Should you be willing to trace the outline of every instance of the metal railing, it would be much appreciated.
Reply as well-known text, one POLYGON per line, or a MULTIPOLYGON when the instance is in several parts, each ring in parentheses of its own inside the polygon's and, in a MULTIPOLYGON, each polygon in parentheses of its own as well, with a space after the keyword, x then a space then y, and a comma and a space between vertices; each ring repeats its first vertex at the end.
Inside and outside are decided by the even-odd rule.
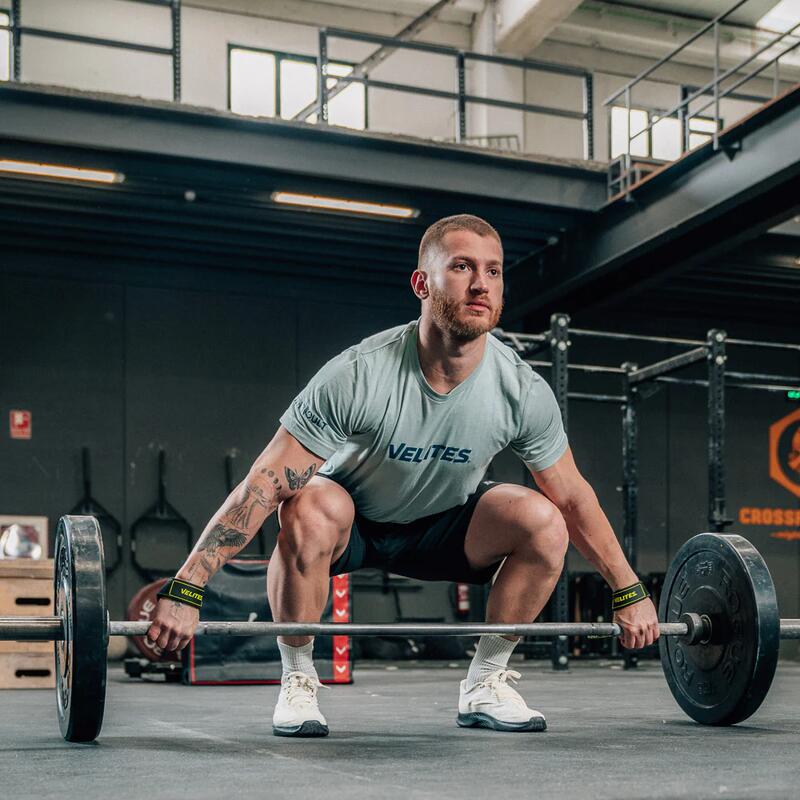
MULTIPOLYGON (((318 123, 328 123, 328 97, 337 92, 337 84, 361 83, 366 87, 411 93, 453 101, 455 105, 455 129, 453 139, 456 143, 491 145, 507 150, 520 150, 516 134, 490 135, 468 135, 468 105, 482 105, 579 121, 583 125, 584 158, 594 159, 592 74, 585 70, 528 59, 520 59, 484 54, 441 45, 423 43, 335 28, 322 28, 319 33, 319 52, 317 58, 319 71, 318 96, 312 111, 316 111, 318 123), (379 45, 383 48, 408 50, 449 57, 454 60, 455 92, 375 79, 356 71, 351 75, 337 78, 336 84, 328 87, 328 41, 332 38, 379 45), (469 94, 466 89, 466 70, 469 63, 482 63, 575 77, 582 81, 582 112, 548 106, 469 94)), ((181 0, 129 0, 140 4, 166 7, 171 10, 172 47, 163 47, 29 26, 22 24, 22 0, 11 0, 8 25, 0 25, 0 29, 9 31, 11 39, 11 81, 21 81, 23 41, 26 36, 121 49, 133 52, 161 55, 172 58, 172 97, 175 102, 181 101, 181 0)))
POLYGON ((0 30, 9 31, 11 38, 11 80, 20 82, 22 73, 22 49, 23 37, 34 37, 82 44, 108 47, 136 52, 167 56, 172 59, 172 93, 174 102, 180 102, 181 96, 181 0, 127 0, 138 4, 166 7, 170 9, 172 46, 168 48, 99 37, 27 26, 22 24, 22 0, 11 0, 9 25, 0 25, 0 30))
POLYGON ((339 84, 357 83, 378 89, 410 93, 454 101, 455 107, 455 141, 462 144, 468 141, 468 105, 481 105, 580 121, 583 125, 584 141, 584 158, 594 159, 593 100, 593 74, 581 68, 568 67, 530 59, 518 59, 463 50, 447 46, 411 41, 399 41, 395 38, 357 32, 335 28, 321 28, 319 34, 319 78, 318 95, 315 107, 318 121, 328 123, 328 97, 339 84), (332 38, 366 43, 448 57, 454 59, 454 81, 456 92, 373 79, 365 75, 357 74, 337 77, 337 83, 329 87, 327 81, 327 73, 329 42, 332 38), (466 69, 470 61, 574 77, 582 80, 582 111, 578 111, 469 94, 466 90, 466 69))
MULTIPOLYGON (((624 192, 628 197, 630 188, 642 173, 634 163, 635 156, 631 154, 632 144, 638 137, 648 135, 657 124, 674 116, 680 121, 682 131, 680 152, 681 156, 690 149, 686 132, 690 116, 695 117, 713 107, 713 129, 710 134, 713 150, 719 150, 721 125, 720 104, 722 99, 735 95, 737 89, 773 66, 773 97, 780 91, 780 60, 800 46, 800 37, 795 33, 800 27, 800 20, 785 32, 768 32, 776 35, 734 65, 723 71, 720 62, 720 34, 722 23, 750 0, 739 0, 733 6, 704 25, 685 41, 612 94, 603 103, 611 115, 613 105, 623 96, 626 113, 626 152, 611 164, 609 174, 609 194, 624 192), (632 90, 709 31, 713 36, 713 78, 702 86, 682 89, 680 102, 632 134, 631 127, 632 90), (768 51, 786 41, 786 46, 779 53, 756 64, 754 68, 741 75, 742 70, 768 51), (706 96, 712 97, 703 105, 689 109, 690 105, 706 96), (723 90, 722 83, 730 78, 738 78, 723 90)), ((648 158, 640 159, 646 165, 648 158)))

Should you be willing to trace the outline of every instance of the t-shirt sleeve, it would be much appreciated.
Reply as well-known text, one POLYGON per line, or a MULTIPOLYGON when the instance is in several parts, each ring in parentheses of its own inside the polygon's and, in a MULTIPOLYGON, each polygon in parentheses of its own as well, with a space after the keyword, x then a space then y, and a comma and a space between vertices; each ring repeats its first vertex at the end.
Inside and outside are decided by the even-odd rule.
POLYGON ((351 436, 364 430, 367 394, 366 388, 367 366, 357 355, 348 350, 324 365, 297 396, 280 419, 281 424, 302 444, 313 453, 328 460, 351 436))
POLYGON ((510 444, 514 452, 534 471, 540 471, 553 465, 566 451, 568 443, 557 401, 549 385, 531 370, 531 380, 524 382, 523 386, 527 385, 526 396, 523 400, 519 434, 510 444))

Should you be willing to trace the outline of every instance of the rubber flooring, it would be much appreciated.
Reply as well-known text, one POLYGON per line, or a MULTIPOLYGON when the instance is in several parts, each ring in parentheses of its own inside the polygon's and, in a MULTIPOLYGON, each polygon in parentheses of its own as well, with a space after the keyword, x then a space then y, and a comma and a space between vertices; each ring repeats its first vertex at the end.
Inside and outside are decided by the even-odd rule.
POLYGON ((466 665, 358 665, 354 684, 321 691, 321 703, 332 733, 327 738, 298 740, 272 736, 271 715, 277 686, 193 687, 127 678, 119 667, 110 669, 106 717, 99 741, 88 745, 70 745, 59 737, 53 692, 24 690, 0 692, 0 797, 15 800, 58 798, 134 800, 140 798, 310 798, 610 798, 800 798, 800 663, 782 662, 767 700, 748 722, 729 728, 703 727, 688 719, 674 701, 655 661, 628 673, 609 663, 576 664, 568 673, 553 673, 544 662, 522 662, 511 665, 524 674, 518 688, 531 705, 547 714, 547 732, 515 735, 455 726, 458 686, 466 665))

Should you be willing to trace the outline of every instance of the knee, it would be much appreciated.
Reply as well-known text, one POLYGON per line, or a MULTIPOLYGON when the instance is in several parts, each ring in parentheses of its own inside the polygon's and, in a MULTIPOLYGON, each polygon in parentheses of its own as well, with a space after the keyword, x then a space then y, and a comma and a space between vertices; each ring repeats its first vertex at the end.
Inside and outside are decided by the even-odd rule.
POLYGON ((537 496, 534 507, 529 510, 524 538, 526 549, 536 561, 547 566, 552 572, 560 572, 563 566, 569 542, 568 530, 564 519, 558 508, 543 496, 537 496))
POLYGON ((310 485, 282 503, 279 510, 280 529, 277 546, 300 567, 330 556, 341 538, 350 532, 354 516, 354 505, 346 491, 340 487, 318 487, 310 485))

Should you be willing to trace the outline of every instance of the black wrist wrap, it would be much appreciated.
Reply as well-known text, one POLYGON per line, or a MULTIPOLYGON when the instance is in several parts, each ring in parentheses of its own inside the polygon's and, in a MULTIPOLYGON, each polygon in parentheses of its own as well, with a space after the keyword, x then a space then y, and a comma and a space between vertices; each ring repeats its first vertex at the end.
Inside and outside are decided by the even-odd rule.
POLYGON ((204 587, 195 585, 172 577, 157 594, 158 599, 165 597, 198 608, 202 608, 205 591, 204 587))
POLYGON ((643 583, 639 582, 628 587, 615 591, 612 598, 612 610, 616 611, 646 599, 650 596, 643 583))

